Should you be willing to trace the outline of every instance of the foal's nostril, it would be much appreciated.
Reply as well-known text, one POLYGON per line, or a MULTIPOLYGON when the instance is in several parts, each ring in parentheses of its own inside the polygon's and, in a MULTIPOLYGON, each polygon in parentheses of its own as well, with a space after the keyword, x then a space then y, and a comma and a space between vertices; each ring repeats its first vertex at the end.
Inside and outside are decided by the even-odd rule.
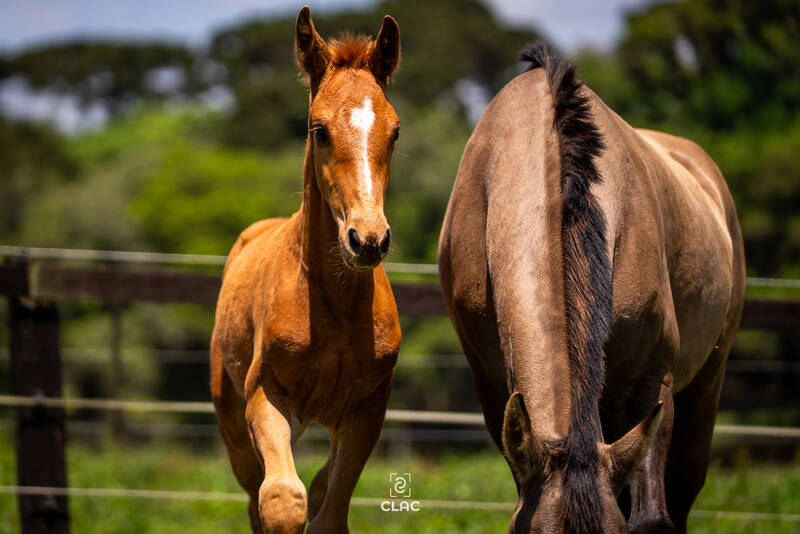
POLYGON ((381 253, 384 257, 388 253, 390 245, 391 238, 391 234, 390 229, 387 228, 385 235, 379 245, 381 253))
POLYGON ((352 251, 355 256, 360 256, 362 249, 362 245, 358 233, 356 229, 351 227, 347 232, 349 245, 352 251))

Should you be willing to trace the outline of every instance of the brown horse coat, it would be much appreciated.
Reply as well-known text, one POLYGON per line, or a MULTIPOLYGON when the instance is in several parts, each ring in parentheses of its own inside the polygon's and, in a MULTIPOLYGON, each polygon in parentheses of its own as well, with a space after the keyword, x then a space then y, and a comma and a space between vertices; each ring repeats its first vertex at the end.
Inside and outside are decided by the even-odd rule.
POLYGON ((685 531, 688 511, 703 482, 725 362, 738 326, 744 294, 744 256, 735 208, 722 175, 711 159, 693 142, 666 134, 632 128, 578 80, 572 67, 539 45, 525 53, 533 68, 511 81, 490 103, 465 148, 442 228, 439 251, 440 278, 450 314, 467 356, 490 433, 509 461, 521 495, 509 532, 616 532, 628 529, 615 497, 629 483, 632 509, 626 522, 631 531, 685 531))
POLYGON ((225 268, 211 344, 211 390, 222 434, 237 479, 250 495, 250 519, 254 533, 302 533, 308 517, 308 533, 345 533, 350 498, 362 468, 380 435, 401 336, 394 297, 380 262, 388 250, 390 234, 382 209, 398 119, 385 95, 387 81, 399 60, 399 31, 394 20, 387 16, 376 41, 350 37, 327 44, 315 31, 307 6, 298 14, 296 36, 298 61, 310 77, 309 133, 305 157, 302 207, 291 217, 258 221, 243 232, 231 250, 225 268), (296 474, 290 446, 311 421, 326 427, 332 440, 330 458, 311 483, 307 504, 305 487, 296 474))

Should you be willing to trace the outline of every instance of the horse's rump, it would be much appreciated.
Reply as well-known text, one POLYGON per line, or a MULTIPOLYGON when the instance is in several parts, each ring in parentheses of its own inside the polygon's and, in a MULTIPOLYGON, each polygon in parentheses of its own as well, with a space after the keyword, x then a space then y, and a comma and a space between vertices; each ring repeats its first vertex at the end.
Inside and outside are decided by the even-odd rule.
MULTIPOLYGON (((675 491, 691 504, 705 468, 703 452, 710 439, 724 362, 737 327, 743 301, 744 269, 741 237, 732 200, 717 166, 695 143, 675 137, 632 128, 575 78, 572 68, 540 46, 522 54, 536 67, 511 80, 490 103, 466 146, 444 221, 440 243, 440 275, 448 309, 469 359, 489 429, 513 467, 519 488, 550 475, 524 473, 541 462, 563 473, 563 500, 552 509, 571 510, 562 516, 566 531, 596 531, 616 525, 619 512, 607 487, 619 489, 620 479, 598 483, 609 473, 598 465, 600 457, 618 449, 622 434, 639 436, 625 441, 645 451, 656 433, 659 445, 646 470, 662 469, 673 421, 672 395, 691 388, 683 405, 674 408, 676 431, 696 433, 700 445, 683 451, 678 443, 674 456, 697 467, 684 490, 675 491), (659 431, 657 402, 665 402, 668 423, 659 431), (498 362, 501 358, 505 376, 497 375, 498 362), (517 456, 525 448, 533 459, 517 456)), ((520 507, 511 529, 531 524, 530 508, 520 507)), ((668 525, 666 511, 643 511, 655 525, 668 525)), ((684 503, 677 503, 677 525, 685 525, 684 503)))

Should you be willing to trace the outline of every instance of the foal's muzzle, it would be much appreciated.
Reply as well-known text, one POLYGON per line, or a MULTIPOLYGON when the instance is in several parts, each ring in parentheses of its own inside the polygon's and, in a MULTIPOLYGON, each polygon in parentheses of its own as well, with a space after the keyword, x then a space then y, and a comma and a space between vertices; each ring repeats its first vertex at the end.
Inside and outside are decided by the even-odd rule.
POLYGON ((355 227, 351 227, 346 231, 347 243, 343 247, 348 254, 343 254, 345 257, 345 263, 350 267, 357 270, 364 270, 376 267, 387 254, 390 248, 391 236, 390 228, 387 226, 383 234, 379 235, 371 233, 363 237, 355 227), (349 254, 350 258, 346 258, 349 254))

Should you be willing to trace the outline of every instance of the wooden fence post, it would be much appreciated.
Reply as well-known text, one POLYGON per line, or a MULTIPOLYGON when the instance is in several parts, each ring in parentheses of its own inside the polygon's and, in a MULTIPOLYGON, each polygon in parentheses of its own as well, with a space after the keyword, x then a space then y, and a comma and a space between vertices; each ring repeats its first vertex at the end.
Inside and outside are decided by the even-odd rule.
MULTIPOLYGON (((61 365, 59 349, 59 324, 58 311, 55 304, 38 302, 26 297, 10 297, 9 301, 11 381, 11 392, 17 395, 61 397, 61 365)), ((67 487, 65 457, 65 429, 63 408, 22 407, 17 410, 16 427, 17 477, 19 486, 44 486, 67 487)), ((32 495, 18 495, 22 534, 69 534, 68 502, 66 496, 32 495)))
MULTIPOLYGON (((115 301, 109 304, 109 308, 111 319, 111 361, 109 379, 110 393, 109 397, 116 398, 121 397, 120 391, 123 385, 123 377, 124 375, 121 348, 122 338, 122 305, 115 301)), ((125 441, 126 437, 123 412, 120 410, 111 410, 110 415, 112 434, 118 442, 125 441)))

